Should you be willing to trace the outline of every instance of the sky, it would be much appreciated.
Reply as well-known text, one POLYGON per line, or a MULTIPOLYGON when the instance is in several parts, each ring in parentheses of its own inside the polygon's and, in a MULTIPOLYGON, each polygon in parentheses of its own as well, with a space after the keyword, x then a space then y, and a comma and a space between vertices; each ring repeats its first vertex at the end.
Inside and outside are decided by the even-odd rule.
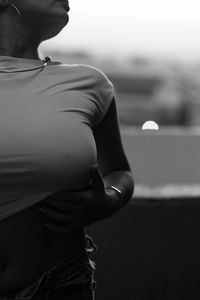
POLYGON ((85 50, 98 55, 118 57, 144 56, 175 59, 192 62, 200 61, 200 0, 100 0, 69 0, 70 6, 70 20, 68 24, 57 36, 50 40, 43 42, 42 49, 65 49, 69 51, 74 50, 85 50))

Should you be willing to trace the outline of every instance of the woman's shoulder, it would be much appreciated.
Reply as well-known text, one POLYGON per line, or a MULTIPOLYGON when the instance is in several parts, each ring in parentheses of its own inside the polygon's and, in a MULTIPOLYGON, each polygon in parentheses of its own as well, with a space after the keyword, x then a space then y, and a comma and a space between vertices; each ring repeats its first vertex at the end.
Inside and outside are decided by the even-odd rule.
POLYGON ((111 86, 109 87, 113 88, 113 84, 112 83, 105 73, 101 70, 99 68, 88 65, 83 65, 79 66, 81 67, 86 76, 90 77, 93 81, 95 85, 104 86, 111 86))
POLYGON ((59 75, 56 80, 64 79, 68 83, 73 86, 73 94, 76 89, 79 94, 80 92, 89 95, 88 99, 92 99, 92 103, 96 103, 96 107, 98 107, 99 113, 97 117, 96 122, 102 119, 106 113, 110 105, 115 94, 115 90, 112 83, 102 70, 96 67, 91 66, 86 64, 70 64, 60 63, 56 74, 60 74, 59 75))
POLYGON ((78 64, 73 66, 76 68, 78 69, 76 70, 82 71, 85 76, 90 76, 96 80, 98 82, 106 81, 110 80, 108 78, 103 71, 96 67, 90 65, 82 64, 78 64))
POLYGON ((113 85, 109 79, 103 71, 96 67, 90 65, 84 64, 68 64, 60 62, 59 63, 57 66, 60 72, 62 69, 62 73, 63 73, 69 76, 73 76, 73 78, 82 79, 86 79, 91 82, 90 83, 90 84, 99 85, 109 85, 113 87, 113 85))

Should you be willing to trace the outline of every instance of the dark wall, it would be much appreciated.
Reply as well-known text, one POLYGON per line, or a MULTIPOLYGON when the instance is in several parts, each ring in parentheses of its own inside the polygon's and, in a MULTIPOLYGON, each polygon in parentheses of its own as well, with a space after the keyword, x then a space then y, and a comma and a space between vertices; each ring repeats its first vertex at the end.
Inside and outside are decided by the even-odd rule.
POLYGON ((200 299, 200 199, 193 199, 183 199, 159 200, 151 199, 147 200, 137 199, 133 201, 109 219, 99 222, 86 228, 86 231, 93 239, 98 248, 97 252, 90 257, 96 262, 96 268, 95 278, 97 282, 96 295, 96 300, 159 300, 200 299))

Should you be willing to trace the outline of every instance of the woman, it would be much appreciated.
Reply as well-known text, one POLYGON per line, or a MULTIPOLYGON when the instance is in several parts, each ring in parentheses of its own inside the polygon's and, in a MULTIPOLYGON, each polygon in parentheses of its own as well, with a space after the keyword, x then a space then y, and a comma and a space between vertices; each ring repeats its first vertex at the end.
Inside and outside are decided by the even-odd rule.
POLYGON ((122 146, 113 87, 107 77, 100 71, 92 67, 81 65, 68 65, 52 61, 48 56, 43 62, 39 59, 37 50, 40 43, 58 34, 68 22, 69 7, 67 2, 52 0, 37 1, 33 0, 15 0, 11 3, 5 0, 0 0, 0 200, 0 300, 29 299, 94 299, 95 282, 94 277, 95 264, 89 259, 89 254, 95 251, 96 247, 91 238, 85 234, 83 227, 111 216, 130 200, 133 192, 133 181, 131 171, 122 146))

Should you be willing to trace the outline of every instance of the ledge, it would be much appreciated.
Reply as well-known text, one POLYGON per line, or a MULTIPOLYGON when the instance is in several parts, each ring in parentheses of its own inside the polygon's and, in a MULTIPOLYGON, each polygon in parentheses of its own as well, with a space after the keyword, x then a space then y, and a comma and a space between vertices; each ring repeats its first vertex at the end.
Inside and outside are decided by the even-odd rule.
POLYGON ((194 200, 192 199, 200 200, 200 184, 170 184, 162 185, 157 187, 153 187, 145 185, 140 184, 136 184, 135 189, 133 196, 131 200, 131 203, 137 200, 189 200, 187 199, 194 200))

